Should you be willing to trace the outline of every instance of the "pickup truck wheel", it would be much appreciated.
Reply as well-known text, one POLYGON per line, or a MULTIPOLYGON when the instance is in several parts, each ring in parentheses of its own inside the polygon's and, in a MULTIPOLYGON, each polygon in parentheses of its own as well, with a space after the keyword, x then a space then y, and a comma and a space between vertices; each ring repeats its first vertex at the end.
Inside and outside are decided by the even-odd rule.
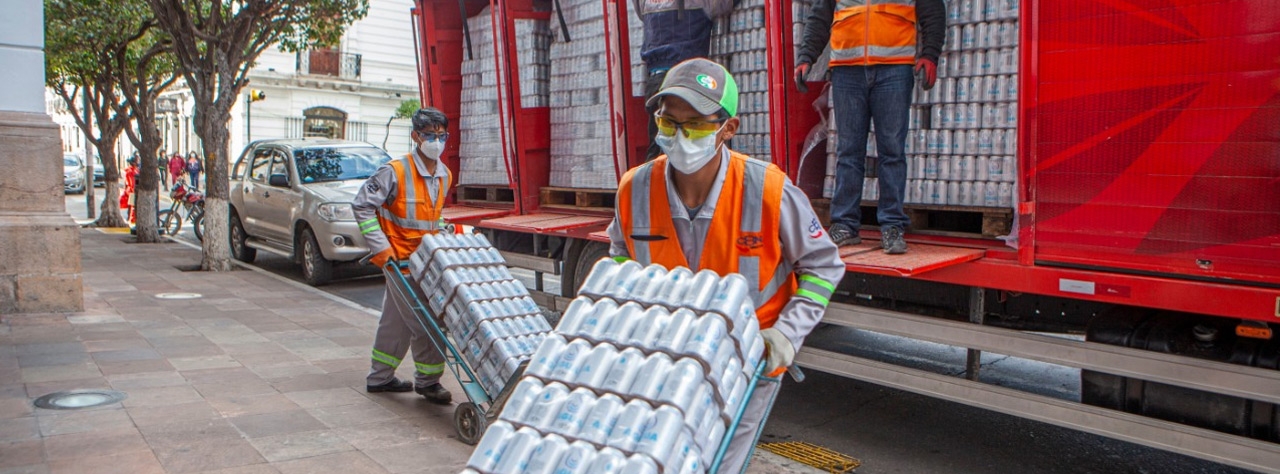
POLYGON ((319 246, 312 230, 308 228, 303 230, 300 239, 304 281, 313 286, 321 286, 326 284, 332 279, 332 262, 326 259, 320 251, 319 246))
POLYGON ((246 246, 247 235, 240 220, 236 214, 232 213, 230 218, 229 233, 231 250, 233 257, 242 262, 251 263, 256 259, 257 249, 246 246))

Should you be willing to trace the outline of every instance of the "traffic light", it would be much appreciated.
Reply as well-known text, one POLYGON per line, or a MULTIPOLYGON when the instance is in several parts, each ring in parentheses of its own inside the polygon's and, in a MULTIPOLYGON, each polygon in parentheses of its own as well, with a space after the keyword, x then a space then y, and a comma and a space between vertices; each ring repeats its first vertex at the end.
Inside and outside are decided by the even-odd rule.
POLYGON ((254 102, 258 101, 265 100, 266 96, 264 91, 259 90, 249 90, 249 101, 254 102))

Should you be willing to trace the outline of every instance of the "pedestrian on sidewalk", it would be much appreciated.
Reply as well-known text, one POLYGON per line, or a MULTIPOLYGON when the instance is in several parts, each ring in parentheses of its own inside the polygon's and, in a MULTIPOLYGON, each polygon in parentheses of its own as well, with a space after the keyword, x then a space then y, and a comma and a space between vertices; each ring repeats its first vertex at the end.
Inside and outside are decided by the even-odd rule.
MULTIPOLYGON (((372 264, 382 267, 391 259, 406 261, 418 246, 424 234, 438 232, 442 208, 451 184, 450 170, 438 161, 448 137, 448 120, 442 111, 429 107, 417 110, 412 117, 414 149, 403 157, 383 165, 361 187, 352 205, 355 217, 370 249, 372 264)), ((388 280, 380 318, 372 350, 372 367, 367 379, 367 391, 371 393, 415 391, 434 403, 449 404, 452 399, 451 395, 439 382, 444 370, 444 356, 411 311, 390 295, 392 282, 388 280), (402 381, 395 377, 395 370, 411 347, 416 371, 415 382, 402 381)))
POLYGON ((127 166, 124 173, 125 179, 125 188, 121 198, 120 205, 122 209, 126 209, 128 216, 128 221, 131 227, 136 223, 135 209, 136 195, 136 185, 139 172, 138 161, 137 155, 135 154, 126 160, 127 166))
POLYGON ((173 186, 179 183, 184 172, 186 163, 179 154, 175 152, 173 156, 170 159, 168 165, 168 171, 172 180, 173 186))
POLYGON ((157 166, 162 186, 162 190, 167 191, 168 189, 168 173, 169 159, 164 150, 161 150, 158 155, 157 166))
POLYGON ((203 168, 201 163, 196 154, 193 152, 190 154, 186 164, 186 170, 190 179, 190 184, 192 188, 198 190, 199 186, 198 181, 203 168))

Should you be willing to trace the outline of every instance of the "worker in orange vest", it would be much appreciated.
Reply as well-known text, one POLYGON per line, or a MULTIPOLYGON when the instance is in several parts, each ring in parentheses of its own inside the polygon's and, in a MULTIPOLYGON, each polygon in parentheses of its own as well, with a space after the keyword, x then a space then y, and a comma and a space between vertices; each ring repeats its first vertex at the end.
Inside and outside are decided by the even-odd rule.
MULTIPOLYGON (((682 266, 697 272, 706 268, 722 275, 738 273, 747 278, 767 349, 766 374, 776 377, 789 367, 807 335, 818 324, 845 269, 835 245, 827 237, 807 198, 777 166, 730 150, 726 143, 739 128, 737 83, 724 67, 707 59, 695 58, 679 63, 669 71, 658 93, 652 99, 659 131, 655 140, 667 154, 628 171, 620 181, 615 218, 608 229, 612 255, 672 268, 682 266)), ((724 460, 725 466, 740 466, 745 462, 753 436, 779 384, 768 383, 757 386, 724 460)))
POLYGON ((886 254, 901 254, 908 250, 903 234, 911 222, 903 209, 907 178, 905 146, 914 83, 917 77, 923 89, 931 89, 937 78, 937 64, 946 33, 946 8, 942 0, 816 0, 808 17, 794 72, 797 88, 804 91, 810 66, 830 43, 830 75, 837 133, 837 159, 836 186, 832 196, 830 237, 839 246, 860 244, 861 206, 865 174, 868 129, 874 119, 878 158, 877 163, 879 197, 877 203, 877 220, 881 227, 881 246, 886 254))
MULTIPOLYGON (((424 234, 438 232, 444 201, 451 185, 451 173, 439 160, 448 137, 448 118, 436 108, 423 108, 413 114, 411 137, 416 146, 409 154, 381 166, 363 185, 352 204, 353 212, 372 255, 370 261, 381 268, 391 258, 405 262, 418 246, 424 234)), ((388 281, 381 314, 372 349, 372 367, 367 379, 367 392, 415 392, 432 402, 447 404, 452 400, 451 393, 438 382, 444 371, 444 356, 409 308, 402 307, 398 299, 388 296, 392 290, 388 281), (415 366, 415 382, 402 381, 395 377, 395 370, 411 347, 415 366)))

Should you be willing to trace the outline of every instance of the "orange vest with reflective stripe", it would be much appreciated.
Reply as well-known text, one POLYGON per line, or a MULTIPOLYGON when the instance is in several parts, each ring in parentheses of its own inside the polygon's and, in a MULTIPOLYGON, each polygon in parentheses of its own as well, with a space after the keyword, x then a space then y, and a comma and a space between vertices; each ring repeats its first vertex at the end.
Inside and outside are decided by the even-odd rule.
MULTIPOLYGON (((394 199, 389 200, 380 207, 377 218, 382 231, 386 235, 397 260, 405 260, 416 250, 423 235, 436 232, 446 196, 451 184, 451 174, 447 169, 436 199, 432 201, 426 185, 426 180, 436 178, 415 179, 418 175, 415 163, 410 154, 389 163, 395 174, 397 185, 397 191, 394 199)), ((437 166, 445 166, 442 162, 437 166)))
MULTIPOLYGON (((741 273, 752 286, 751 296, 762 328, 771 327, 795 291, 797 283, 790 264, 784 260, 779 233, 781 203, 786 176, 777 166, 731 151, 728 166, 697 269, 708 269, 722 275, 741 273)), ((621 228, 631 257, 643 264, 658 264, 668 268, 681 266, 693 269, 687 262, 679 242, 671 215, 666 181, 667 159, 664 155, 626 172, 620 183, 617 202, 621 228)))
POLYGON ((830 38, 831 52, 829 66, 865 66, 883 64, 915 64, 917 36, 915 0, 838 0, 833 17, 830 38))

